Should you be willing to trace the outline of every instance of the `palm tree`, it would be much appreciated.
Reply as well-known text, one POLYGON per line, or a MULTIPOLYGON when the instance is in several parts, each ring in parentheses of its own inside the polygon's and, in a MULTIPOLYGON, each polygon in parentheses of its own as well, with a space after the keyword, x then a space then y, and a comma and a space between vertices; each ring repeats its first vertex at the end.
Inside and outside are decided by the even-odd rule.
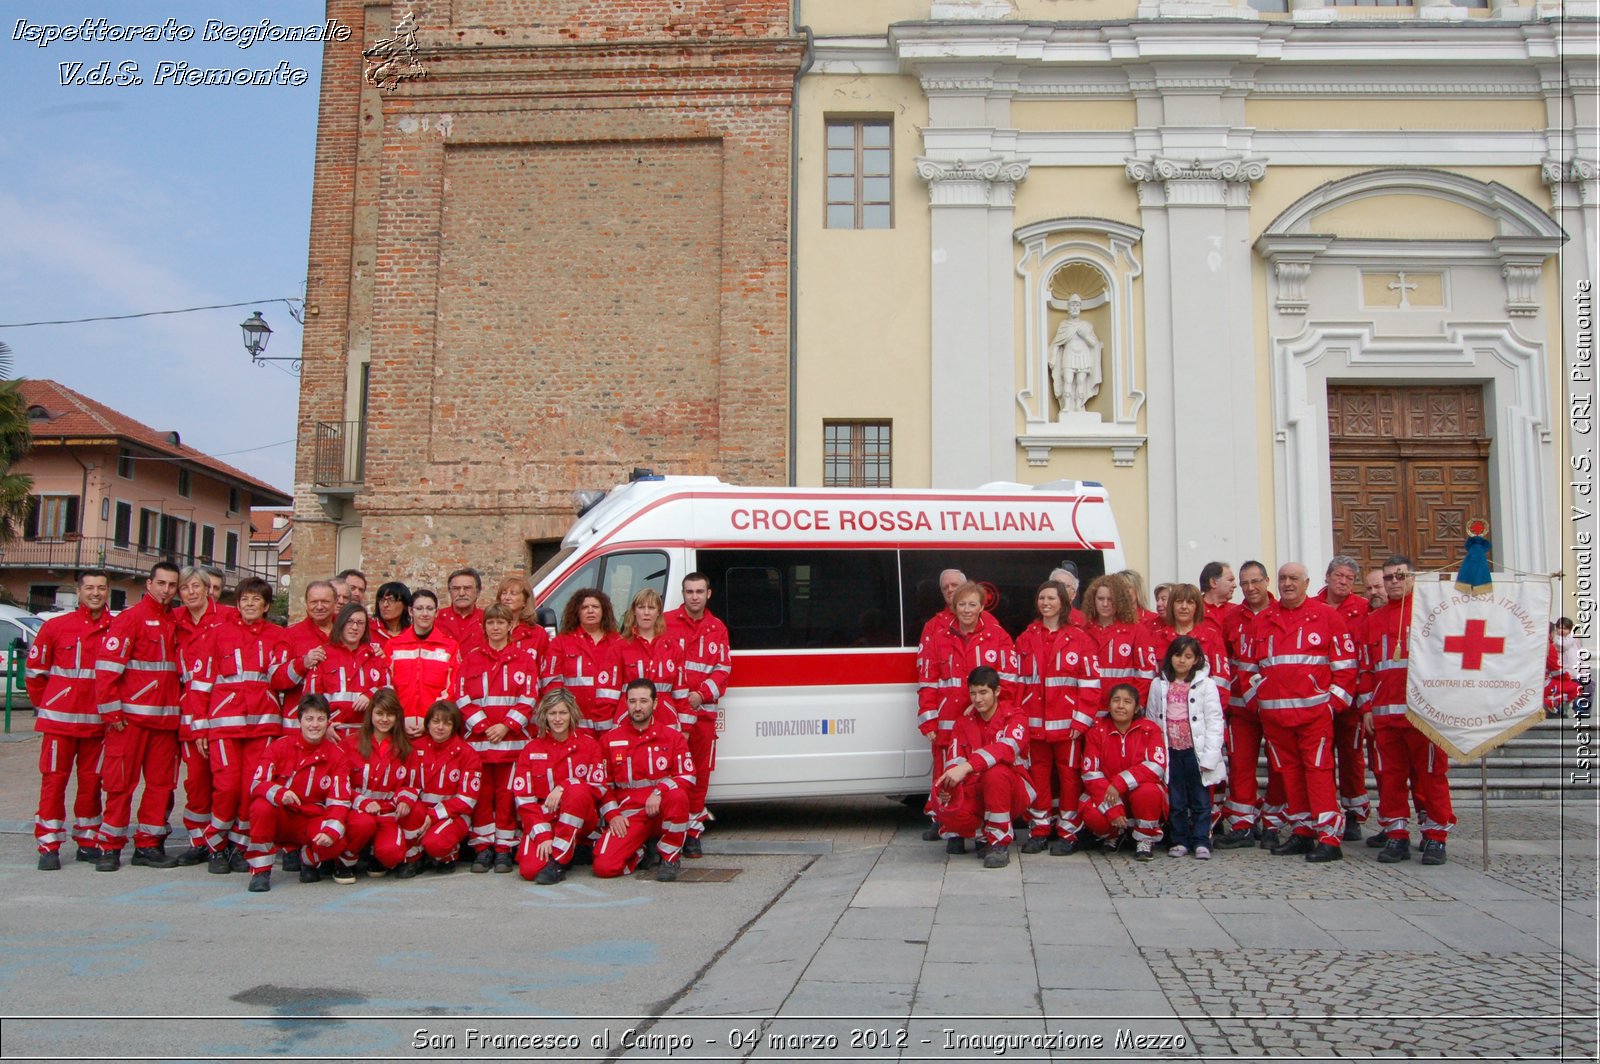
POLYGON ((32 443, 27 404, 18 386, 20 382, 10 379, 12 368, 12 353, 8 345, 0 341, 0 544, 12 541, 26 521, 33 484, 31 476, 11 472, 13 466, 29 452, 32 443))

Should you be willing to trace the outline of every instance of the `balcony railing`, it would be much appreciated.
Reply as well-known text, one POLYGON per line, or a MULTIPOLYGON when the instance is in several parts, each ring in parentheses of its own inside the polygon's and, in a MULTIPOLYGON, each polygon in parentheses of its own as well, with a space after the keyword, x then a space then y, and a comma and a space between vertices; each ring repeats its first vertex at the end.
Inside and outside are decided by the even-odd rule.
POLYGON ((313 469, 313 484, 319 488, 354 488, 362 484, 364 477, 365 426, 363 421, 330 422, 315 422, 313 469))
POLYGON ((110 537, 84 537, 75 539, 17 540, 0 547, 0 569, 78 570, 92 568, 102 568, 117 574, 135 575, 147 572, 154 563, 169 556, 180 565, 196 564, 220 569, 230 585, 247 576, 260 576, 276 586, 277 573, 269 571, 260 571, 247 563, 230 565, 218 558, 206 559, 191 551, 174 554, 151 547, 141 548, 136 542, 120 543, 110 537))

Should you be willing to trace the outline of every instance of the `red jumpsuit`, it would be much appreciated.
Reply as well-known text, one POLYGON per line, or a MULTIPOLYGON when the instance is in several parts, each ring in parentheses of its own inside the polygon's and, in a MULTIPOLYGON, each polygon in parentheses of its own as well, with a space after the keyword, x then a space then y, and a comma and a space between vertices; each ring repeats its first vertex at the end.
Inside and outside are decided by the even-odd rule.
POLYGON ((414 860, 424 853, 435 860, 446 861, 453 859, 459 845, 468 835, 470 820, 481 793, 481 763, 478 753, 462 738, 454 736, 441 745, 425 733, 417 740, 414 757, 418 803, 398 821, 411 843, 407 860, 414 860))
POLYGON ((191 651, 211 627, 238 618, 237 609, 216 604, 208 600, 198 622, 180 602, 171 610, 175 623, 183 694, 180 698, 179 740, 184 773, 185 807, 181 816, 192 846, 203 847, 205 829, 211 818, 212 784, 208 751, 203 753, 197 740, 204 737, 196 729, 204 727, 206 696, 204 692, 190 693, 193 677, 191 651))
POLYGON ((463 656, 460 706, 465 718, 468 742, 480 756, 482 767, 482 792, 472 818, 472 846, 477 849, 509 854, 516 845, 517 817, 511 785, 512 769, 528 739, 528 728, 537 703, 540 680, 538 662, 513 642, 496 652, 485 640, 467 651, 463 656), (487 730, 502 723, 509 729, 499 741, 490 741, 487 730))
POLYGON ((134 791, 142 777, 145 785, 134 830, 136 848, 157 847, 168 833, 166 820, 175 788, 179 751, 177 737, 181 691, 175 629, 171 613, 147 596, 112 620, 96 664, 95 692, 99 711, 108 728, 102 755, 102 779, 107 799, 97 848, 119 853, 129 839, 134 791))
POLYGON ((531 738, 521 752, 513 769, 511 785, 523 834, 518 863, 523 879, 533 880, 547 864, 536 855, 540 843, 551 842, 551 859, 564 867, 571 863, 576 845, 598 826, 598 811, 608 794, 605 760, 599 743, 580 729, 570 729, 565 741, 559 742, 549 736, 531 738), (559 786, 561 792, 554 816, 545 809, 544 803, 559 786))
POLYGON ((1296 835, 1317 836, 1319 843, 1341 845, 1344 819, 1337 800, 1332 753, 1334 716, 1354 701, 1356 674, 1355 649, 1342 616, 1326 604, 1308 599, 1291 609, 1276 601, 1258 614, 1244 636, 1242 667, 1248 687, 1247 701, 1259 711, 1271 761, 1283 774, 1289 820, 1296 835))
POLYGON ((1096 663, 1097 646, 1080 628, 1065 624, 1053 632, 1036 620, 1017 639, 1022 707, 1029 734, 1029 758, 1035 803, 1027 810, 1032 838, 1048 838, 1054 829, 1062 839, 1075 840, 1081 828, 1079 801, 1081 794, 1082 739, 1100 711, 1103 693, 1096 663))
POLYGON ((1132 833, 1136 842, 1155 843, 1160 840, 1168 806, 1166 783, 1166 741, 1159 725, 1143 716, 1132 721, 1126 732, 1120 732, 1110 719, 1101 719, 1086 734, 1082 777, 1085 794, 1080 807, 1086 828, 1102 840, 1113 840, 1118 833, 1111 822, 1124 814, 1132 821, 1132 833), (1114 786, 1119 795, 1114 801, 1107 792, 1114 786))
POLYGON ((540 664, 542 677, 546 666, 550 643, 550 636, 544 627, 536 624, 518 623, 511 632, 511 642, 515 644, 540 664))
POLYGON ((396 756, 392 739, 375 739, 371 752, 363 756, 357 736, 342 743, 352 775, 353 798, 341 864, 352 867, 363 849, 370 844, 376 861, 385 868, 393 868, 406 860, 409 844, 399 822, 398 803, 413 807, 419 802, 415 774, 415 755, 403 762, 396 756))
POLYGON ((1379 793, 1378 826, 1392 838, 1409 838, 1408 800, 1414 797, 1423 838, 1444 843, 1455 820, 1448 782, 1449 761, 1444 751, 1413 726, 1406 715, 1408 644, 1412 598, 1408 596, 1398 603, 1388 602, 1368 615, 1358 650, 1359 668, 1357 700, 1363 714, 1370 715, 1374 722, 1376 753, 1374 767, 1379 793))
POLYGON ((1002 701, 987 720, 976 714, 964 714, 956 720, 946 747, 949 756, 940 772, 964 762, 974 769, 951 794, 939 793, 939 829, 945 837, 969 838, 980 835, 994 849, 1010 846, 1012 839, 1012 822, 1038 801, 1029 778, 1028 724, 1020 709, 1002 701))
MULTIPOLYGON (((1334 721, 1334 749, 1339 800, 1347 822, 1365 823, 1369 817, 1370 805, 1366 787, 1366 763, 1361 711, 1353 704, 1335 714, 1334 721)), ((1350 594, 1334 608, 1344 620, 1353 642, 1360 645, 1370 605, 1363 594, 1350 594)), ((1313 598, 1328 605, 1326 587, 1313 598)))
POLYGON ((681 607, 665 614, 665 637, 679 642, 682 655, 684 682, 679 699, 680 722, 691 713, 696 719, 682 727, 695 768, 689 787, 689 837, 700 838, 708 824, 705 802, 711 776, 715 767, 718 726, 718 704, 728 691, 732 673, 731 650, 728 631, 723 622, 706 609, 697 622, 681 607), (689 695, 699 695, 701 705, 693 708, 689 695))
POLYGON ((1149 659, 1151 636, 1149 628, 1141 623, 1126 624, 1117 622, 1105 627, 1092 621, 1086 629, 1098 648, 1097 663, 1104 693, 1118 684, 1127 682, 1137 689, 1139 705, 1143 706, 1148 697, 1149 688, 1156 671, 1149 659))
POLYGON ((460 656, 457 644, 436 626, 424 636, 419 636, 412 627, 390 641, 386 648, 392 684, 403 707, 406 721, 423 720, 428 708, 440 699, 456 699, 459 695, 460 656))
POLYGON ((331 646, 331 632, 325 632, 308 617, 287 628, 285 635, 289 655, 274 675, 274 687, 284 692, 282 729, 285 734, 298 734, 298 704, 305 691, 304 686, 311 670, 305 664, 306 655, 313 649, 320 647, 327 651, 331 646))
POLYGON ((376 691, 390 684, 388 659, 381 647, 372 642, 363 642, 353 650, 341 642, 328 645, 326 658, 307 675, 303 687, 304 693, 321 695, 328 701, 331 713, 330 725, 336 738, 342 742, 359 731, 365 714, 354 707, 359 696, 369 698, 376 691))
POLYGON ((612 791, 599 813, 608 826, 602 833, 594 858, 594 874, 601 879, 630 873, 637 865, 643 847, 659 835, 658 850, 663 861, 678 861, 689 824, 689 793, 697 773, 684 734, 654 719, 641 730, 629 720, 611 731, 603 742, 608 780, 612 791), (627 816, 626 832, 619 836, 608 828, 617 816, 627 816), (653 817, 644 811, 651 794, 660 794, 660 805, 653 817))
POLYGON ((475 606, 469 613, 462 615, 453 606, 445 605, 439 610, 435 623, 436 630, 455 641, 463 658, 471 648, 486 643, 486 638, 483 626, 483 610, 475 606))
POLYGON ((582 728, 600 740, 614 726, 622 696, 620 679, 623 659, 623 641, 617 633, 606 633, 598 642, 578 629, 557 636, 550 644, 548 671, 543 674, 542 684, 545 691, 560 687, 569 691, 577 702, 583 718, 582 728))
MULTIPOLYGON (((680 730, 690 731, 698 720, 698 715, 687 704, 688 687, 683 665, 682 646, 677 640, 666 634, 653 639, 637 633, 624 641, 621 686, 625 689, 628 682, 637 679, 648 679, 655 685, 657 701, 657 718, 680 730)), ((624 706, 619 709, 618 720, 619 725, 626 711, 624 706)))
POLYGON ((250 787, 257 766, 271 742, 283 734, 283 711, 273 677, 280 677, 289 652, 285 629, 262 620, 247 625, 243 621, 214 626, 197 644, 193 651, 191 692, 206 699, 206 714, 199 733, 206 739, 213 789, 212 814, 204 832, 204 845, 213 852, 221 852, 230 842, 243 849, 250 839, 250 787))
POLYGON ((106 726, 96 708, 95 666, 112 619, 108 610, 93 618, 86 606, 45 622, 28 650, 25 679, 29 699, 35 710, 34 730, 42 735, 39 763, 41 775, 39 803, 35 821, 36 842, 41 853, 58 851, 66 835, 65 794, 75 765, 78 777, 72 836, 80 848, 95 850, 101 822, 100 762, 106 726))
POLYGON ((250 789, 250 826, 247 859, 252 873, 270 872, 278 845, 300 845, 303 865, 312 868, 343 850, 351 797, 349 766, 339 743, 326 739, 312 745, 298 733, 274 740, 257 766, 250 789), (332 837, 326 846, 314 841, 321 832, 332 837), (290 792, 300 799, 297 804, 285 804, 284 797, 290 792))
MULTIPOLYGON (((1276 834, 1286 821, 1287 807, 1281 773, 1269 757, 1264 802, 1259 784, 1259 762, 1262 749, 1263 733, 1259 712, 1245 699, 1250 677, 1243 673, 1242 647, 1245 633, 1258 615, 1246 605, 1236 605, 1224 621, 1229 653, 1229 678, 1225 711, 1225 741, 1228 759, 1228 798, 1223 808, 1228 830, 1235 833, 1248 831, 1259 821, 1267 832, 1276 834)), ((1269 606, 1276 603, 1276 599, 1269 599, 1269 606)))

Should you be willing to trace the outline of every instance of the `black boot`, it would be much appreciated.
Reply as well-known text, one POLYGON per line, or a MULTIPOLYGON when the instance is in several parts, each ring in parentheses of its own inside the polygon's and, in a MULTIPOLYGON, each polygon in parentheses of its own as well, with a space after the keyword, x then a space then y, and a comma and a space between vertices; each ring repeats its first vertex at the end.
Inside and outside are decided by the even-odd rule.
POLYGON ((685 838, 682 848, 682 854, 683 858, 698 859, 703 857, 703 850, 700 836, 690 835, 685 838))
POLYGON ((1378 849, 1386 846, 1389 840, 1388 832, 1381 831, 1366 838, 1365 845, 1369 848, 1378 849))
POLYGON ((95 863, 103 853, 99 848, 79 846, 76 851, 75 860, 80 862, 95 863))
POLYGON ((135 848, 130 864, 137 866, 143 866, 160 869, 168 869, 179 865, 179 859, 165 854, 157 847, 135 848))
POLYGON ((55 871, 61 868, 60 856, 58 851, 43 851, 38 855, 37 869, 43 871, 55 871))
POLYGON ((1299 855, 1312 853, 1317 845, 1313 836, 1295 833, 1290 835, 1288 839, 1274 846, 1270 850, 1271 855, 1299 855))
POLYGON ((1218 836, 1215 841, 1215 849, 1229 849, 1253 846, 1255 840, 1252 832, 1248 828, 1238 831, 1231 831, 1218 836))
POLYGON ((302 862, 298 850, 284 850, 282 857, 282 861, 284 872, 297 872, 302 870, 302 862))
POLYGON ((97 859, 95 865, 95 872, 113 872, 120 869, 120 851, 113 849, 105 849, 97 859))
POLYGON ((470 872, 481 874, 490 872, 494 863, 494 851, 492 846, 486 846, 478 852, 469 869, 470 872))
POLYGON ((1313 863, 1323 863, 1343 860, 1342 849, 1341 845, 1318 842, 1310 852, 1306 854, 1305 861, 1313 863))
POLYGON ((1021 854, 1035 854, 1043 852, 1049 848, 1050 844, 1049 838, 1045 836, 1031 836, 1019 846, 1021 854))
POLYGON ((1058 837, 1050 841, 1049 852, 1051 856, 1069 856, 1077 852, 1080 848, 1080 844, 1076 838, 1066 838, 1058 837))
POLYGON ((987 869, 996 869, 1006 867, 1010 862, 1010 853, 1009 846, 996 846, 990 848, 983 858, 983 866, 987 869))
POLYGON ((318 865, 313 863, 307 864, 303 863, 298 874, 300 883, 315 883, 320 882, 321 878, 320 869, 318 865))
POLYGON ((270 871, 260 871, 253 874, 247 888, 248 892, 267 892, 271 891, 270 876, 270 871))
POLYGON ((946 840, 946 852, 951 855, 964 854, 966 851, 965 841, 959 837, 952 837, 946 840))
POLYGON ((1447 863, 1446 845, 1443 841, 1429 840, 1423 840, 1420 864, 1431 866, 1437 866, 1447 863))
POLYGON ((176 857, 176 865, 187 867, 196 865, 206 862, 210 852, 204 847, 196 845, 190 847, 176 857))
POLYGON ((1343 841, 1350 842, 1357 842, 1362 841, 1362 831, 1360 822, 1347 815, 1343 835, 1343 841))
POLYGON ((538 885, 553 885, 562 881, 565 875, 565 870, 560 864, 552 860, 547 863, 535 876, 533 882, 538 885))
POLYGON ((211 852, 207 861, 207 871, 211 874, 223 875, 229 874, 232 870, 229 854, 226 849, 211 852))
POLYGON ((1377 858, 1377 862, 1388 864, 1398 863, 1410 860, 1409 838, 1390 838, 1377 858))

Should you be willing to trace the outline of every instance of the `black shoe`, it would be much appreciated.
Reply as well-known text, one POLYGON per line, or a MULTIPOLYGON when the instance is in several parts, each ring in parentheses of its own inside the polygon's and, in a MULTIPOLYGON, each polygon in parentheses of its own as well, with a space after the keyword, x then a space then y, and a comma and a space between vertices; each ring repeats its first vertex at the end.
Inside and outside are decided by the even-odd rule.
POLYGON ((1420 861, 1422 865, 1437 866, 1447 863, 1446 845, 1443 841, 1429 840, 1424 840, 1422 844, 1422 855, 1420 861))
POLYGON ((79 846, 76 851, 75 860, 79 862, 95 863, 103 853, 99 848, 79 846))
POLYGON ((179 862, 177 858, 167 856, 157 847, 136 848, 130 862, 133 866, 144 866, 159 869, 168 869, 177 866, 179 862))
POLYGON ((233 871, 229 853, 223 850, 212 852, 209 856, 207 862, 207 873, 220 875, 227 874, 233 871))
POLYGON ((1390 838, 1377 857, 1378 863, 1392 864, 1410 860, 1409 838, 1390 838))
POLYGON ((1366 838, 1365 845, 1369 848, 1378 849, 1386 846, 1390 840, 1387 832, 1379 831, 1379 832, 1366 838))
POLYGON ((662 860, 656 870, 655 879, 659 882, 675 882, 679 876, 680 861, 675 858, 671 860, 662 860))
POLYGON ((453 860, 442 860, 433 862, 433 870, 438 874, 452 874, 456 869, 457 861, 453 860))
POLYGON ((1050 856, 1069 856, 1077 852, 1082 847, 1075 838, 1071 839, 1058 837, 1050 841, 1049 848, 1050 856))
POLYGON ((471 873, 483 874, 490 872, 493 866, 495 856, 492 847, 486 847, 478 852, 469 869, 471 873))
POLYGON ((1347 814, 1343 835, 1343 841, 1350 842, 1359 842, 1363 840, 1361 823, 1348 815, 1347 814))
POLYGON ((985 858, 990 851, 991 845, 980 838, 974 842, 974 856, 980 859, 985 858))
POLYGON ((553 885, 562 881, 565 877, 565 868, 553 860, 548 862, 534 877, 533 882, 538 885, 553 885))
POLYGON ((191 846, 175 858, 178 866, 188 867, 198 865, 207 861, 210 852, 203 846, 191 846))
POLYGON ((663 861, 654 841, 644 846, 636 867, 637 871, 649 870, 658 866, 663 861))
POLYGON ((512 873, 515 869, 515 863, 511 853, 508 851, 497 854, 494 861, 493 870, 496 873, 512 873))
POLYGON ((1323 863, 1343 860, 1342 847, 1338 844, 1333 844, 1318 842, 1310 852, 1305 855, 1305 861, 1312 863, 1323 863))
POLYGON ((1228 849, 1252 846, 1255 841, 1253 833, 1248 829, 1237 831, 1232 831, 1219 835, 1214 842, 1214 849, 1228 849))
POLYGON ((682 847, 682 856, 691 859, 698 859, 703 857, 703 850, 700 836, 687 836, 682 847))
POLYGON ((946 840, 946 853, 951 855, 960 854, 964 854, 966 851, 965 840, 959 837, 952 837, 946 840))
POLYGON ((1270 853, 1277 856, 1310 854, 1316 848, 1317 844, 1313 836, 1295 833, 1290 835, 1288 839, 1272 847, 1270 853))
POLYGON ((921 835, 922 841, 938 841, 942 836, 939 828, 936 823, 923 830, 921 835))
POLYGON ((592 866, 594 849, 589 843, 580 843, 574 847, 574 856, 570 863, 574 866, 592 866))
POLYGON ((320 882, 321 876, 319 865, 314 864, 303 864, 299 871, 298 876, 300 882, 308 884, 320 882))
POLYGON ((1261 829, 1257 839, 1257 844, 1260 848, 1275 852, 1275 848, 1281 844, 1282 840, 1276 830, 1261 829))
POLYGON ((1008 866, 1010 862, 1010 846, 999 846, 990 848, 983 858, 983 866, 987 869, 996 869, 1008 866))
POLYGON ((284 850, 282 859, 283 869, 286 872, 297 872, 302 870, 302 863, 300 855, 297 850, 284 850))
POLYGON ((46 851, 39 854, 37 864, 37 870, 44 871, 53 871, 60 870, 61 866, 59 851, 46 851))
POLYGON ((120 850, 108 849, 102 851, 95 863, 95 872, 113 872, 120 869, 120 850))
POLYGON ((340 885, 353 885, 356 881, 356 875, 354 866, 348 866, 336 862, 331 874, 333 882, 340 885))
POLYGON ((229 869, 235 873, 245 873, 250 871, 247 857, 240 847, 229 847, 228 854, 229 869))
POLYGON ((165 847, 167 836, 162 836, 153 848, 164 858, 168 856, 165 847))
POLYGON ((1046 851, 1050 846, 1050 839, 1046 836, 1031 836, 1018 847, 1022 854, 1036 854, 1046 851))
POLYGON ((397 879, 409 879, 418 876, 420 862, 416 860, 403 861, 394 871, 394 877, 397 879))
POLYGON ((249 892, 267 892, 271 891, 270 871, 260 871, 253 874, 247 888, 249 892))

